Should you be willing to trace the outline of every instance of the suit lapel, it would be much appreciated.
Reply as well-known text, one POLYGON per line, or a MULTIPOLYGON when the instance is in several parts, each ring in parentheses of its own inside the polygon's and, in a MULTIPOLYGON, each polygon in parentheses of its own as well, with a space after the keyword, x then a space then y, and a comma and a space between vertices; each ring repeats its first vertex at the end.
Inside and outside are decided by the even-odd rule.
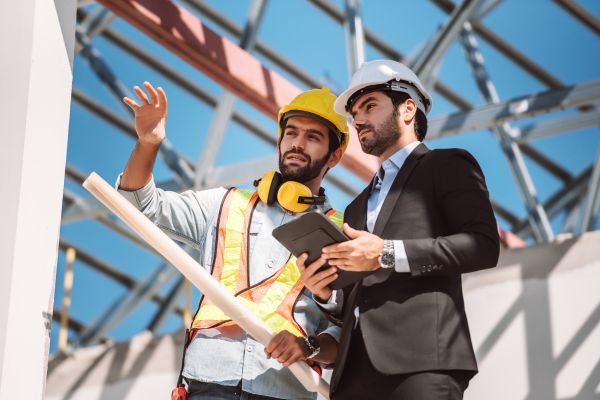
POLYGON ((419 159, 430 150, 423 144, 419 144, 411 153, 407 158, 400 169, 386 197, 379 213, 372 233, 380 237, 385 226, 386 221, 388 221, 395 205, 412 171, 418 163, 419 159))
POLYGON ((367 209, 368 199, 370 193, 372 181, 357 197, 353 202, 350 208, 350 213, 346 216, 346 220, 352 228, 359 230, 366 230, 367 213, 367 209))

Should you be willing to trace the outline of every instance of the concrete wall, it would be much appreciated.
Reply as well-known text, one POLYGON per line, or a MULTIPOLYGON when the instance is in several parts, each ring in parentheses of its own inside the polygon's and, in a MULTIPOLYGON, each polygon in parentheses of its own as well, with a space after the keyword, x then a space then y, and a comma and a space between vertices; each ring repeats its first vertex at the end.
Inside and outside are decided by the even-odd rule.
POLYGON ((600 399, 600 289, 600 232, 591 232, 580 238, 502 253, 498 268, 464 276, 464 291, 473 340, 479 362, 480 373, 473 379, 466 395, 465 400, 525 399, 532 400, 565 399, 600 399))
MULTIPOLYGON (((600 380, 600 302, 600 232, 591 232, 580 238, 517 250, 502 252, 498 268, 464 276, 464 291, 473 339, 480 364, 480 372, 473 380, 465 396, 465 400, 509 400, 600 399, 598 384, 600 380)), ((48 400, 67 399, 71 400, 165 398, 172 387, 180 367, 182 335, 156 338, 143 334, 129 342, 78 350, 70 360, 53 362, 48 375, 48 400)))
POLYGON ((35 399, 43 397, 49 344, 49 334, 53 296, 69 117, 76 4, 76 0, 0 1, 0 89, 0 121, 2 121, 0 153, 0 168, 3 188, 0 203, 2 222, 0 226, 0 399, 16 398, 35 399))

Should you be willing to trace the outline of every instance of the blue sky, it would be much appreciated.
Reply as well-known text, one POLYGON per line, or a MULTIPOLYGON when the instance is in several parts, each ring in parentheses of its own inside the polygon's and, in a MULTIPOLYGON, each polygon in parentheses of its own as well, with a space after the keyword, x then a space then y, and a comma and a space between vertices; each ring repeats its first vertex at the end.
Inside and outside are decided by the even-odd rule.
MULTIPOLYGON (((600 78, 600 38, 577 22, 554 3, 544 0, 505 0, 482 21, 488 28, 567 85, 600 78)), ((297 0, 269 2, 258 36, 259 40, 336 91, 342 90, 348 80, 343 29, 308 2, 297 0)), ((119 78, 129 87, 147 80, 166 89, 170 104, 167 134, 179 152, 192 160, 197 160, 212 118, 212 109, 122 51, 103 38, 99 37, 92 42, 119 78)), ((362 7, 364 25, 406 56, 414 55, 447 19, 447 15, 429 1, 391 0, 363 0, 362 7)), ((86 174, 95 171, 112 183, 124 165, 134 144, 132 140, 74 102, 71 111, 67 162, 86 174)), ((91 220, 62 226, 60 236, 121 270, 138 280, 150 275, 162 262, 158 258, 91 220)), ((525 216, 525 209, 496 138, 489 131, 477 131, 428 142, 430 148, 460 147, 471 151, 481 164, 493 199, 520 217, 525 216)), ((126 291, 123 287, 76 261, 71 316, 85 323, 91 323, 126 291)), ((600 128, 595 127, 531 142, 532 146, 545 154, 575 176, 593 162, 600 142, 600 128)), ((546 90, 545 86, 524 72, 485 42, 479 40, 480 47, 501 100, 546 90)), ((222 88, 118 18, 111 27, 215 96, 222 94, 222 88)), ((444 57, 439 76, 444 83, 476 106, 484 105, 460 46, 456 42, 444 57)), ((225 165, 272 154, 273 148, 256 138, 234 123, 230 123, 216 165, 225 165)), ((130 117, 98 79, 80 55, 74 61, 74 86, 124 118, 130 117)), ((143 329, 157 308, 148 301, 109 334, 113 339, 124 340, 143 329)), ((541 199, 545 200, 561 187, 561 182, 528 159, 527 164, 541 199)), ((250 1, 206 1, 238 25, 243 27, 250 1)), ((267 131, 276 133, 276 123, 239 100, 235 108, 267 131)), ((456 112, 457 108, 434 92, 434 106, 429 118, 456 112)), ((54 307, 62 308, 62 282, 65 265, 64 255, 59 253, 54 307)), ((342 209, 351 199, 334 188, 327 188, 335 208, 342 209)), ((577 2, 596 17, 600 19, 600 1, 586 0, 577 2)), ((339 168, 335 172, 358 190, 365 184, 339 168)), ((168 179, 172 176, 160 160, 155 170, 156 180, 168 179)), ((516 126, 578 112, 565 111, 513 124, 516 126)), ((161 332, 172 332, 181 326, 180 320, 172 316, 161 332)), ((83 189, 67 181, 65 188, 82 196, 90 197, 83 189)), ((267 66, 276 70, 300 87, 300 83, 257 55, 267 66)), ((366 59, 370 60, 383 57, 367 45, 366 59)), ((53 324, 51 352, 56 351, 57 325, 53 324)), ((201 17, 209 27, 237 42, 211 22, 201 17)), ((164 295, 173 283, 169 283, 160 291, 164 295)), ((343 1, 332 2, 342 9, 343 1)), ((501 226, 507 227, 506 221, 499 219, 501 226)), ((553 227, 561 227, 559 218, 553 227)))

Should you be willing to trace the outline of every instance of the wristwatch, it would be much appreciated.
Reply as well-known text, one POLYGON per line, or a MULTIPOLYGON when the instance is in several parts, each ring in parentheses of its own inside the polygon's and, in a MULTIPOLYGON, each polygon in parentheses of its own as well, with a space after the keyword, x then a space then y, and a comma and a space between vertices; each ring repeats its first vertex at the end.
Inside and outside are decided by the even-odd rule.
POLYGON ((320 350, 320 345, 316 337, 312 336, 308 336, 303 338, 307 347, 310 353, 307 357, 307 359, 311 359, 319 354, 321 349, 320 350))
POLYGON ((379 256, 378 260, 381 268, 385 269, 394 268, 395 266, 395 259, 394 244, 392 240, 384 240, 383 244, 383 248, 379 256))

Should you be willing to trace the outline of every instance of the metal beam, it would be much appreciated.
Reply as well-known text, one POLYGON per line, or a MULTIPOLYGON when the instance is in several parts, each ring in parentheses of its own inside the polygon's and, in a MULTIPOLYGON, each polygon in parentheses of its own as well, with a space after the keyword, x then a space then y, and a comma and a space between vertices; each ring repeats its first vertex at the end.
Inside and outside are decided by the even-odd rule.
MULTIPOLYGON (((77 334, 81 333, 85 328, 85 324, 75 319, 71 316, 69 316, 67 328, 77 334)), ((52 318, 54 322, 60 323, 62 318, 63 314, 62 310, 55 308, 53 309, 52 318)))
MULTIPOLYGON (((81 28, 83 35, 90 40, 103 32, 112 22, 117 17, 104 7, 97 7, 78 22, 81 28)), ((83 46, 81 43, 77 42, 75 46, 75 52, 77 53, 82 50, 83 46)))
MULTIPOLYGON (((133 0, 125 2, 118 0, 99 0, 102 4, 172 52, 188 62, 228 90, 271 118, 275 120, 278 109, 299 94, 300 90, 279 75, 263 66, 258 60, 226 39, 221 37, 207 27, 192 14, 180 6, 168 0, 158 3, 151 0, 133 0)), ((340 164, 365 181, 371 179, 378 165, 377 160, 364 154, 359 148, 358 140, 353 138, 340 164)))
POLYGON ((69 202, 68 207, 63 207, 61 218, 61 225, 77 222, 87 219, 95 219, 108 214, 105 207, 97 201, 90 201, 81 199, 65 189, 63 199, 69 202))
MULTIPOLYGON (((207 134, 203 147, 196 163, 194 184, 194 188, 198 190, 206 186, 204 181, 208 178, 208 172, 213 165, 223 141, 226 133, 227 126, 232 115, 236 98, 235 94, 227 90, 225 90, 218 101, 212 117, 212 121, 207 134)), ((253 0, 251 4, 245 28, 240 40, 240 49, 247 51, 251 51, 256 40, 256 36, 266 7, 266 0, 253 0)))
POLYGON ((574 0, 553 0, 555 3, 568 13, 575 18, 584 26, 597 35, 600 36, 600 21, 588 12, 574 0))
MULTIPOLYGON (((551 221, 556 216, 564 209, 569 209, 577 204, 585 193, 587 189, 587 185, 591 175, 592 167, 590 166, 579 175, 552 196, 544 203, 544 207, 551 221)), ((524 219, 513 225, 512 230, 514 232, 520 236, 526 238, 532 234, 528 221, 524 219)))
MULTIPOLYGON (((77 42, 82 46, 81 53, 85 58, 94 72, 102 82, 106 85, 110 92, 118 102, 129 114, 133 116, 133 111, 121 101, 126 96, 132 98, 133 96, 127 88, 116 76, 108 65, 103 59, 99 51, 92 46, 89 38, 87 38, 82 28, 78 24, 76 32, 77 42)), ((159 152, 168 168, 185 184, 191 185, 193 181, 193 172, 187 163, 179 157, 168 138, 163 140, 159 152)))
MULTIPOLYGON (((108 41, 135 58, 139 61, 171 81, 197 99, 211 107, 215 107, 217 103, 217 98, 174 69, 161 62, 155 57, 143 51, 141 47, 128 40, 121 34, 111 29, 107 29, 102 34, 108 41)), ((232 120, 239 125, 262 140, 267 143, 274 144, 276 140, 274 136, 237 111, 233 111, 232 120)))
POLYGON ((535 162, 542 167, 556 178, 560 180, 565 184, 570 183, 573 178, 571 174, 565 169, 550 159, 542 153, 530 145, 526 143, 519 143, 519 146, 523 154, 529 158, 530 160, 535 162))
POLYGON ((579 232, 580 235, 588 231, 596 229, 595 227, 600 207, 600 143, 599 143, 596 157, 593 168, 587 195, 585 201, 585 208, 584 208, 582 221, 579 232))
POLYGON ((502 0, 488 0, 487 2, 481 5, 477 12, 477 14, 475 18, 478 20, 482 20, 483 19, 490 13, 500 4, 502 0))
POLYGON ((506 208, 498 203, 491 200, 492 207, 495 214, 507 221, 511 226, 513 226, 519 221, 518 217, 511 212, 506 208))
MULTIPOLYGON (((555 89, 564 87, 564 84, 530 59, 495 34, 480 22, 474 21, 472 23, 475 33, 497 50, 503 54, 535 78, 550 88, 555 89)), ((449 0, 432 0, 432 2, 445 12, 449 14, 453 11, 456 6, 449 0)))
POLYGON ((167 295, 165 300, 154 315, 151 320, 147 327, 147 330, 155 334, 159 330, 166 320, 167 317, 170 316, 173 311, 177 305, 177 300, 178 300, 185 281, 185 276, 179 276, 176 282, 167 295))
POLYGON ((429 81, 435 68, 439 63, 442 57, 459 35, 463 25, 473 15, 480 3, 479 0, 463 0, 459 6, 455 7, 448 20, 441 30, 436 33, 432 45, 429 47, 427 52, 417 59, 415 63, 412 67, 413 71, 422 79, 429 81))
POLYGON ((280 107, 290 101, 300 90, 279 75, 263 66, 257 59, 227 39, 220 36, 209 28, 191 13, 179 5, 169 0, 158 2, 151 0, 131 0, 126 2, 119 0, 99 0, 101 4, 190 64, 204 73, 213 80, 271 118, 275 115, 280 107))
MULTIPOLYGON (((148 245, 145 241, 127 227, 108 216, 109 212, 105 211, 107 215, 96 216, 96 221, 132 242, 140 247, 153 253, 158 254, 155 250, 148 245)), ((83 200, 66 190, 63 192, 63 204, 67 204, 69 207, 78 202, 89 202, 92 200, 83 200)))
MULTIPOLYGON (((93 100, 78 89, 73 88, 72 95, 72 99, 89 111, 100 117, 113 126, 133 138, 137 137, 134 130, 129 123, 108 109, 93 100)), ((325 181, 329 183, 343 192, 351 196, 355 196, 359 191, 344 180, 336 176, 334 173, 330 172, 325 177, 325 181)), ((180 182, 161 182, 156 185, 166 190, 185 190, 186 186, 182 186, 180 182)), ((103 224, 111 223, 118 226, 116 222, 110 220, 99 219, 103 224)), ((191 162, 183 156, 179 156, 186 162, 191 166, 191 162)), ((275 140, 269 142, 275 146, 275 140)), ((259 177, 262 173, 253 178, 259 177)), ((69 218, 73 219, 74 215, 69 218)))
MULTIPOLYGON (((59 248, 63 251, 72 246, 77 252, 78 262, 81 262, 125 287, 131 289, 135 286, 136 282, 134 279, 119 271, 105 262, 93 256, 84 250, 63 239, 60 239, 59 244, 59 248)), ((163 297, 155 293, 150 299, 152 301, 160 305, 166 300, 163 297)), ((178 308, 174 310, 179 316, 183 315, 183 309, 178 308)))
POLYGON ((595 126, 600 126, 600 110, 593 110, 595 111, 584 112, 574 115, 563 117, 555 120, 540 122, 514 129, 516 139, 520 142, 524 142, 559 134, 595 126))
MULTIPOLYGON (((271 62, 309 88, 317 88, 323 86, 323 82, 321 82, 281 56, 262 42, 257 41, 254 46, 256 53, 261 55, 267 60, 271 62)), ((233 36, 239 38, 242 34, 242 28, 238 27, 235 23, 213 9, 204 2, 199 0, 181 0, 192 8, 196 10, 208 19, 233 36)))
POLYGON ((347 57, 348 77, 351 77, 365 61, 364 33, 360 9, 360 0, 345 0, 345 12, 344 27, 346 46, 347 57))
POLYGON ((165 284, 178 275, 178 271, 163 262, 155 271, 142 281, 135 284, 134 287, 107 309, 106 313, 99 318, 97 322, 87 327, 81 334, 79 340, 76 341, 76 346, 85 346, 93 344, 100 338, 106 335, 143 303, 149 299, 165 284))
MULTIPOLYGON (((497 137, 506 156, 520 193, 528 211, 530 224, 537 242, 550 242, 555 238, 545 211, 538 200, 535 186, 523 158, 521 151, 512 135, 512 129, 508 122, 491 128, 497 137)), ((489 104, 498 104, 500 100, 495 87, 490 78, 484 63, 484 59, 472 30, 471 23, 465 22, 460 37, 460 41, 465 51, 471 69, 484 100, 489 104)))
POLYGON ((600 101, 600 80, 593 80, 557 90, 552 90, 509 100, 496 104, 489 104, 473 110, 435 118, 430 121, 428 133, 428 138, 431 139, 458 133, 482 129, 487 129, 503 123, 527 118, 546 113, 593 104, 600 101))
MULTIPOLYGON (((97 102, 78 89, 74 88, 72 90, 72 100, 73 100, 82 106, 87 110, 105 121, 122 132, 126 134, 136 141, 137 139, 137 135, 131 123, 127 121, 110 110, 97 102)), ((178 154, 174 149, 173 151, 174 155, 172 156, 179 158, 181 162, 187 164, 187 168, 193 171, 192 162, 183 156, 178 154)), ((181 180, 176 181, 180 187, 184 188, 187 186, 182 186, 181 180)))
POLYGON ((212 168, 208 171, 205 183, 206 187, 212 187, 223 186, 228 187, 250 182, 259 177, 267 171, 277 169, 278 163, 278 157, 275 153, 274 155, 252 160, 244 161, 234 164, 221 167, 212 168))
MULTIPOLYGON (((368 29, 364 29, 364 33, 366 42, 386 57, 394 60, 405 61, 406 58, 403 54, 392 47, 368 29)), ((436 82, 433 89, 461 110, 467 110, 472 108, 470 102, 465 99, 449 87, 440 82, 436 82)), ((342 25, 344 21, 344 13, 335 7, 331 2, 324 0, 310 0, 310 2, 332 19, 342 25)))

